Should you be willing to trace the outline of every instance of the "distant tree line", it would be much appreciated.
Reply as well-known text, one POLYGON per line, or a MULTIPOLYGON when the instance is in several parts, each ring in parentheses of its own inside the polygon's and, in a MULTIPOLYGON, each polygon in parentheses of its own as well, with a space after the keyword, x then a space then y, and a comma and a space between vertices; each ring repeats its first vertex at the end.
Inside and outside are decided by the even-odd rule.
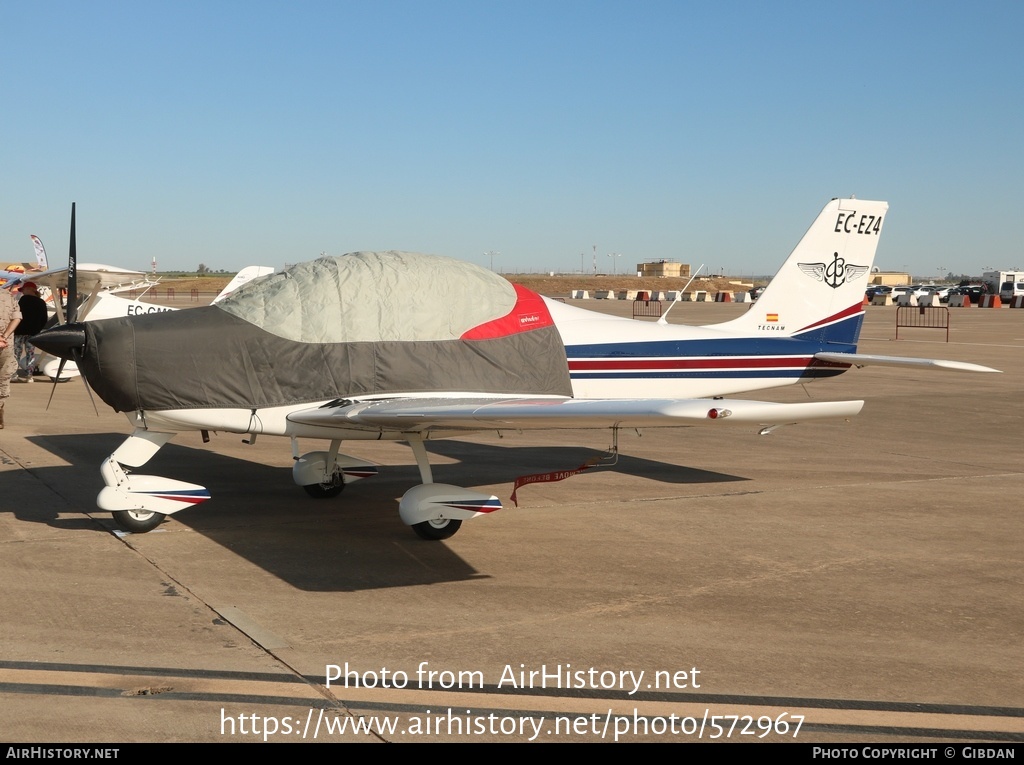
POLYGON ((223 269, 214 270, 201 263, 195 271, 160 271, 156 272, 159 276, 172 278, 212 276, 226 274, 235 272, 229 272, 223 269))

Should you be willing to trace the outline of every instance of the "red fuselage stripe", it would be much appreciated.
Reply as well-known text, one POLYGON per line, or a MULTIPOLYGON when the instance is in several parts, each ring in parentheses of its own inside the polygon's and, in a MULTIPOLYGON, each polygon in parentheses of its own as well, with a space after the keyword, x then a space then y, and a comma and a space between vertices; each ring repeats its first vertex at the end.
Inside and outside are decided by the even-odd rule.
POLYGON ((754 358, 715 358, 635 359, 569 360, 569 369, 575 371, 604 370, 682 369, 755 369, 804 367, 815 361, 809 356, 798 357, 754 358))

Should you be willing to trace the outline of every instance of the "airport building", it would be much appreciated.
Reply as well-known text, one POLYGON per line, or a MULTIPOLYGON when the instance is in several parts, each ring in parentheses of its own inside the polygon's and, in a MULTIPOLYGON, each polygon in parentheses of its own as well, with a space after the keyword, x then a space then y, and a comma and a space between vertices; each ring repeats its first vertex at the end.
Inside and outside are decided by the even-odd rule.
POLYGON ((899 286, 911 283, 911 275, 907 272, 888 272, 876 271, 871 274, 869 285, 888 286, 899 286))
POLYGON ((677 261, 669 259, 659 259, 655 260, 650 260, 637 264, 637 276, 646 277, 667 278, 665 277, 688 278, 690 275, 690 265, 681 263, 677 261))

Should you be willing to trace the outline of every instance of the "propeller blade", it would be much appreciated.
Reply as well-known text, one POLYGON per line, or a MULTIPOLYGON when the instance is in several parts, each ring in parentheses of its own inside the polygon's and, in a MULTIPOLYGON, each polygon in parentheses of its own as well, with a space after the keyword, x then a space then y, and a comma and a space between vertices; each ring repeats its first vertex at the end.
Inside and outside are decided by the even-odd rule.
MULTIPOLYGON (((97 417, 99 417, 98 409, 91 391, 91 388, 85 375, 80 375, 97 417)), ((75 361, 81 372, 81 356, 78 349, 74 349, 72 352, 75 361)), ((63 359, 61 363, 63 364, 63 359)))
MULTIPOLYGON (((80 352, 85 348, 85 327, 76 322, 78 307, 76 222, 76 202, 72 204, 68 263, 66 319, 65 323, 46 329, 31 338, 33 345, 60 358, 57 374, 54 380, 46 407, 47 411, 54 397, 56 386, 60 381, 66 361, 73 359, 77 363, 81 360, 80 352)), ((93 397, 86 381, 86 385, 91 401, 93 397)), ((96 409, 95 401, 92 406, 96 409)))
POLYGON ((68 272, 67 320, 68 324, 75 322, 77 315, 78 305, 77 272, 76 233, 75 215, 76 203, 72 202, 68 272))
POLYGON ((56 387, 58 384, 65 364, 68 358, 61 358, 56 377, 54 378, 49 398, 46 407, 47 412, 53 399, 56 387))

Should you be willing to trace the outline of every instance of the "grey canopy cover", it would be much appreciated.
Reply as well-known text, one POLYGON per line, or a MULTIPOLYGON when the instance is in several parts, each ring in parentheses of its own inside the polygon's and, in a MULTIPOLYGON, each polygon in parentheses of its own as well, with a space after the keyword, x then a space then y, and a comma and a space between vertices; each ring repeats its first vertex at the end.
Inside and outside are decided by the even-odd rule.
POLYGON ((392 251, 383 253, 359 252, 337 257, 327 257, 297 265, 281 273, 263 277, 217 304, 221 309, 286 339, 309 343, 456 340, 469 329, 508 313, 517 301, 512 285, 488 270, 447 258, 392 251))
POLYGON ((481 339, 463 339, 464 333, 516 310, 517 290, 503 278, 477 266, 443 257, 401 252, 361 252, 303 263, 246 284, 222 302, 202 308, 87 322, 83 366, 97 371, 97 393, 117 411, 199 408, 259 408, 381 393, 464 392, 503 394, 572 395, 564 348, 557 330, 550 322, 538 328, 517 329, 481 339))

